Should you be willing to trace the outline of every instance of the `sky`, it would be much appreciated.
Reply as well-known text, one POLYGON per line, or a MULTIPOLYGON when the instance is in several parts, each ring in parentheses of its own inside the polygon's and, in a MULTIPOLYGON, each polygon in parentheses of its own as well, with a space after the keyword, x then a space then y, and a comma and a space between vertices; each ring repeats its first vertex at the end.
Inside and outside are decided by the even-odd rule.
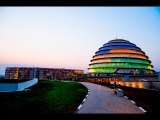
POLYGON ((0 7, 0 74, 4 74, 5 68, 10 66, 37 67, 59 68, 74 69, 80 69, 87 73, 90 61, 97 50, 101 47, 107 42, 116 38, 123 39, 127 40, 135 44, 142 49, 152 62, 155 71, 160 71, 160 58, 159 54, 160 50, 160 7, 115 7, 93 7, 88 7, 0 7))

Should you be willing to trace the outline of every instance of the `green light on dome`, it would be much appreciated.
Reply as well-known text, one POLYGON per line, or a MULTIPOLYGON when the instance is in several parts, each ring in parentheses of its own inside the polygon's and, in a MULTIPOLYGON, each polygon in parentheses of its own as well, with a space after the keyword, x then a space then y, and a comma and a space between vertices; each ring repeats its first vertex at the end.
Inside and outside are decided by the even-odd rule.
POLYGON ((115 69, 116 68, 104 68, 102 69, 89 69, 89 72, 92 73, 114 73, 115 69))
POLYGON ((126 62, 130 63, 128 62, 135 63, 140 63, 145 64, 149 64, 151 63, 147 60, 141 59, 137 59, 123 58, 111 58, 111 62, 126 62))
POLYGON ((125 58, 105 58, 107 59, 102 59, 94 60, 90 63, 96 63, 109 62, 121 62, 134 63, 139 63, 146 64, 150 64, 150 61, 149 60, 141 59, 125 58))
POLYGON ((90 65, 90 68, 108 68, 106 67, 113 68, 137 68, 148 69, 152 69, 152 66, 151 65, 137 64, 133 63, 135 64, 131 63, 100 63, 98 64, 94 64, 90 65))

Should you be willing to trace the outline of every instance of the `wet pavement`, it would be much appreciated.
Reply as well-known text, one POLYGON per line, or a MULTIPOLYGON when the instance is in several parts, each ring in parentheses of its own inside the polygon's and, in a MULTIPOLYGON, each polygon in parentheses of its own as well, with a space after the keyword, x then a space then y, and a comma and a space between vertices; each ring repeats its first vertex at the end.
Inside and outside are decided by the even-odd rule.
POLYGON ((121 113, 128 114, 144 114, 144 112, 137 107, 139 106, 137 106, 131 102, 131 101, 124 97, 120 97, 113 93, 113 89, 99 85, 93 83, 83 82, 79 82, 84 85, 88 88, 89 92, 88 96, 86 100, 82 105, 82 107, 77 112, 77 114, 93 114, 91 113, 96 114, 94 113, 99 114, 123 114, 121 113))

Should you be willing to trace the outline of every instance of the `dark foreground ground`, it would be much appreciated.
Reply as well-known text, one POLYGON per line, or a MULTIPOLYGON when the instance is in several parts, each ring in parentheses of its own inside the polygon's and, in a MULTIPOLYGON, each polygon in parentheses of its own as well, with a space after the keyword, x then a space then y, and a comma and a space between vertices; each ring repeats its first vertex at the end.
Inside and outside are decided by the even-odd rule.
POLYGON ((41 80, 35 85, 31 87, 28 91, 10 92, 0 92, 0 114, 3 115, 5 114, 7 116, 13 115, 18 117, 20 115, 25 115, 26 117, 32 115, 37 115, 37 117, 40 115, 44 114, 52 115, 50 114, 69 113, 74 113, 74 112, 82 101, 86 95, 88 91, 86 87, 81 84, 77 82, 71 82, 55 81, 41 80))
MULTIPOLYGON (((141 107, 145 109, 147 112, 148 113, 160 113, 160 91, 158 90, 149 90, 143 89, 133 88, 122 86, 116 86, 116 88, 120 88, 124 91, 124 95, 128 97, 128 99, 130 99, 134 101, 135 103, 136 101, 136 105, 141 107)), ((113 89, 113 85, 108 83, 95 83, 98 84, 109 87, 113 89)))

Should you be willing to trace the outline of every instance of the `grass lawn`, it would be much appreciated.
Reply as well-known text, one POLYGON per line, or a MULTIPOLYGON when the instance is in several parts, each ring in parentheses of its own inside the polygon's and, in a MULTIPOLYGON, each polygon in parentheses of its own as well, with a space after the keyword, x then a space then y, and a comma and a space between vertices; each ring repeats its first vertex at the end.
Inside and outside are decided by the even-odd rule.
POLYGON ((6 93, 0 92, 0 113, 3 114, 45 114, 64 113, 74 113, 74 112, 82 101, 85 96, 87 93, 87 88, 81 84, 77 82, 71 82, 56 81, 40 80, 37 85, 31 87, 31 91, 27 91, 15 92, 6 93))

